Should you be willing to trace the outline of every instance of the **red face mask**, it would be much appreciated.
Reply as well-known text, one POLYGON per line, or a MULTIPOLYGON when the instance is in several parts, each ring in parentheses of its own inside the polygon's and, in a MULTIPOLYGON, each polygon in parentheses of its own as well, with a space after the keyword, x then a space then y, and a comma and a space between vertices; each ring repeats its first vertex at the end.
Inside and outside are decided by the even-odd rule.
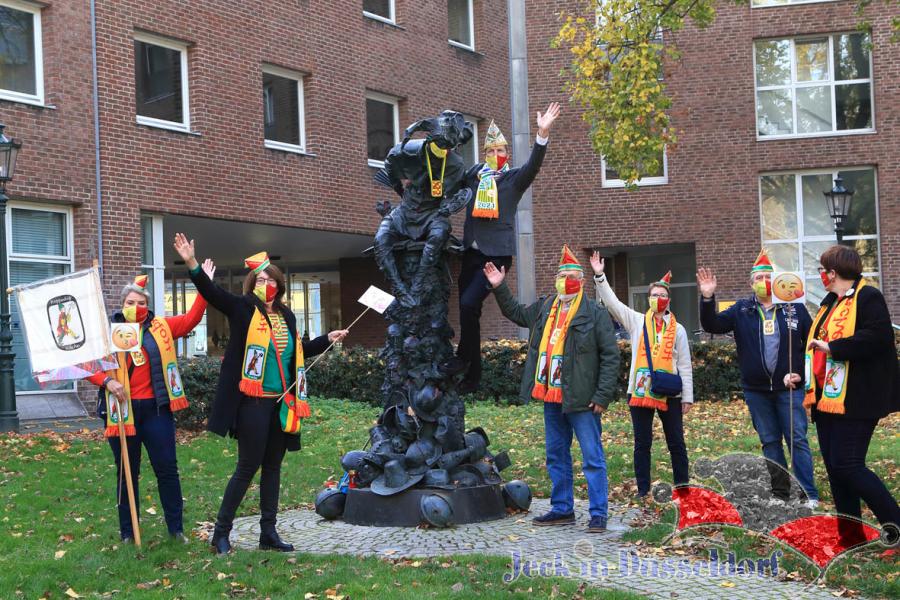
POLYGON ((262 301, 266 303, 272 302, 275 298, 278 291, 277 284, 274 280, 269 280, 264 284, 257 284, 254 289, 254 294, 262 301))
POLYGON ((143 323, 146 319, 148 315, 148 309, 146 306, 134 305, 124 307, 122 312, 127 322, 143 323))
POLYGON ((661 313, 665 312, 669 304, 670 298, 653 297, 649 297, 649 305, 653 312, 661 313))
POLYGON ((820 277, 822 281, 824 286, 826 289, 830 285, 831 281, 828 276, 827 271, 824 271, 820 272, 820 277))

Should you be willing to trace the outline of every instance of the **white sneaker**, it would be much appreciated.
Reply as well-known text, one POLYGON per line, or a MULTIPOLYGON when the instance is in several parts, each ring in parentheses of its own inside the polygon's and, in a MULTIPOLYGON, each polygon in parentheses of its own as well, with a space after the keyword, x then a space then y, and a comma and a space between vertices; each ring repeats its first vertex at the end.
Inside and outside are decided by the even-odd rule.
POLYGON ((815 499, 808 499, 803 505, 807 508, 811 510, 815 510, 818 506, 819 505, 819 501, 815 499))

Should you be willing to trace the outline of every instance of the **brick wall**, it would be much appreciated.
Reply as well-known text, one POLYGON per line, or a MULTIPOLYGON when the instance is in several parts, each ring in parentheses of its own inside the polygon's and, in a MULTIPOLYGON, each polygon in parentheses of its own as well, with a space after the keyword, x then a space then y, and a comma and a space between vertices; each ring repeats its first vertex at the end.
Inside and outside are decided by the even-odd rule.
MULTIPOLYGON (((537 289, 551 286, 560 245, 564 241, 574 248, 634 246, 652 244, 696 243, 697 264, 713 268, 717 273, 722 298, 748 294, 746 277, 760 246, 759 174, 775 171, 874 165, 877 171, 881 250, 882 284, 895 321, 900 321, 900 170, 896 158, 900 153, 900 46, 889 42, 889 18, 892 7, 872 4, 867 13, 872 16, 875 119, 877 133, 774 141, 756 141, 753 42, 759 38, 853 31, 856 21, 853 2, 827 2, 753 10, 746 5, 717 4, 718 18, 705 32, 690 26, 666 42, 677 44, 682 60, 665 68, 666 83, 675 100, 671 112, 680 142, 668 155, 669 184, 629 191, 601 188, 600 159, 592 151, 579 107, 565 103, 541 174, 534 186, 537 289)), ((569 60, 567 51, 549 49, 549 42, 559 28, 558 12, 584 6, 576 1, 552 1, 528 5, 529 105, 534 109, 554 100, 565 102, 559 73, 569 60)))

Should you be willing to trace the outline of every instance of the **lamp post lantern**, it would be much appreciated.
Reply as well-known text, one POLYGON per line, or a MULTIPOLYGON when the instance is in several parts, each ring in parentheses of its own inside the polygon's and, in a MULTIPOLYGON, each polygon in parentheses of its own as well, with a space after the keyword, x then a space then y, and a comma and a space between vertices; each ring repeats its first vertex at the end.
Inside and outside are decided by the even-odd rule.
POLYGON ((21 147, 21 142, 4 135, 4 125, 0 123, 0 432, 18 431, 19 421, 16 404, 14 377, 14 354, 12 350, 12 335, 10 325, 10 313, 8 289, 9 283, 6 231, 6 211, 7 207, 6 184, 13 179, 18 152, 21 147))
POLYGON ((846 188, 843 184, 843 179, 839 176, 835 178, 832 190, 823 192, 826 200, 826 204, 828 212, 834 223, 834 228, 838 244, 843 244, 844 225, 844 221, 848 216, 850 208, 850 202, 855 192, 846 188))

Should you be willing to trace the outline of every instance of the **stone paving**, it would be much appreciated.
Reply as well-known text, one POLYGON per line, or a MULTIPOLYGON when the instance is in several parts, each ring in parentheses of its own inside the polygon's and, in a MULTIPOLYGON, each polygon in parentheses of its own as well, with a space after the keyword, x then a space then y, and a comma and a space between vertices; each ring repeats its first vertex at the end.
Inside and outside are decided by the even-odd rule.
MULTIPOLYGON (((298 551, 317 554, 349 554, 390 558, 414 558, 474 554, 503 556, 523 565, 531 561, 531 576, 551 575, 583 579, 600 588, 625 590, 653 598, 689 597, 694 600, 790 598, 794 600, 833 598, 832 592, 795 582, 779 581, 771 577, 731 575, 673 577, 678 565, 674 560, 672 573, 658 563, 655 577, 652 563, 645 560, 643 574, 635 567, 634 548, 620 539, 634 513, 612 506, 607 533, 587 534, 587 501, 576 501, 577 525, 548 528, 534 527, 531 522, 533 516, 549 510, 549 499, 536 499, 529 514, 514 515, 497 521, 457 526, 447 529, 431 529, 352 526, 340 521, 325 521, 310 510, 287 511, 279 515, 278 529, 283 539, 293 544, 298 551)), ((236 519, 231 538, 233 544, 243 550, 257 547, 259 533, 258 516, 236 519)), ((709 562, 691 559, 691 569, 708 571, 709 562)), ((662 560, 652 554, 644 554, 643 559, 662 560)))

